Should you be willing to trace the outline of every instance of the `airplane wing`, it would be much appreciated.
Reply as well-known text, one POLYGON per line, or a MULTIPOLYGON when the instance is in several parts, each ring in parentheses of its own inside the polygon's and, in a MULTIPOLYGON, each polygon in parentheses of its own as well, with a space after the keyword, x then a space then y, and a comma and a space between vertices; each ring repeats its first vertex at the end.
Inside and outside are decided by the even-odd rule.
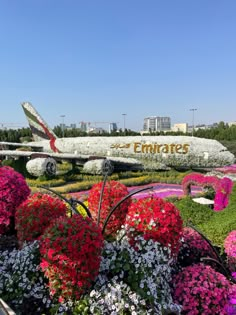
POLYGON ((22 157, 36 158, 37 157, 46 157, 44 158, 50 157, 54 158, 56 160, 76 160, 84 163, 89 159, 89 155, 82 155, 70 153, 46 153, 38 151, 39 152, 35 151, 15 150, 0 150, 0 156, 13 157, 13 158, 22 157))
POLYGON ((43 150, 43 146, 41 146, 34 144, 22 143, 6 142, 0 142, 0 150, 6 149, 6 150, 13 147, 14 149, 14 147, 19 148, 31 148, 39 151, 43 150))

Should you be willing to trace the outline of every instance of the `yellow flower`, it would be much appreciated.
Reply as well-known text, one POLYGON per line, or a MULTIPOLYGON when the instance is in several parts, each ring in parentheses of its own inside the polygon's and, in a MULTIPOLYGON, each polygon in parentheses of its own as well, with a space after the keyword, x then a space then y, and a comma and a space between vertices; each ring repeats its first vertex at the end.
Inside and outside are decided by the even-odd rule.
MULTIPOLYGON (((78 204, 76 208, 83 217, 86 217, 87 216, 87 212, 86 211, 82 206, 78 204)), ((88 200, 87 200, 83 202, 88 209, 88 200)))
MULTIPOLYGON (((87 213, 85 209, 79 204, 77 204, 76 207, 77 211, 84 217, 88 216, 87 215, 87 213)), ((70 203, 66 203, 67 209, 66 215, 69 217, 71 217, 73 212, 72 207, 68 204, 70 203)), ((88 206, 88 201, 86 200, 82 202, 84 203, 87 208, 88 206)), ((65 198, 69 200, 71 199, 71 196, 70 195, 66 195, 65 198)))

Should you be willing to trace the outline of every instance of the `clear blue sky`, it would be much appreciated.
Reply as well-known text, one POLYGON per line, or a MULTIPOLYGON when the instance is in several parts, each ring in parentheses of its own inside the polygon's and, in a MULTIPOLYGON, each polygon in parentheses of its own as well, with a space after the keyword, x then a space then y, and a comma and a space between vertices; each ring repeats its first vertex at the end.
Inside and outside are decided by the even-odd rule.
POLYGON ((83 0, 0 0, 0 104, 1 108, 0 123, 28 124, 19 103, 30 100, 51 127, 61 123, 61 115, 65 115, 65 124, 78 123, 82 121, 104 121, 119 122, 118 127, 123 128, 123 118, 122 114, 126 114, 126 127, 133 130, 142 130, 144 116, 170 116, 172 124, 183 122, 192 123, 192 113, 189 108, 195 108, 195 124, 236 121, 236 0, 83 0))

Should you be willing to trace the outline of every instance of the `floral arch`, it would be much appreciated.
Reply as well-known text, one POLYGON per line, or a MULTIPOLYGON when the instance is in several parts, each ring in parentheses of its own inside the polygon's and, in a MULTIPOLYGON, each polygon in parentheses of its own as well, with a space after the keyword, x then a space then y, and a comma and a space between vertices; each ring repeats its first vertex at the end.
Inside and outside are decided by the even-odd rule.
POLYGON ((182 182, 183 190, 185 195, 189 195, 191 192, 191 185, 194 185, 204 187, 209 187, 209 186, 213 188, 215 192, 214 205, 214 210, 217 211, 223 210, 226 206, 227 208, 229 196, 232 190, 233 184, 232 180, 226 177, 225 177, 221 179, 214 176, 204 176, 203 174, 197 173, 192 173, 186 176, 185 176, 182 182))

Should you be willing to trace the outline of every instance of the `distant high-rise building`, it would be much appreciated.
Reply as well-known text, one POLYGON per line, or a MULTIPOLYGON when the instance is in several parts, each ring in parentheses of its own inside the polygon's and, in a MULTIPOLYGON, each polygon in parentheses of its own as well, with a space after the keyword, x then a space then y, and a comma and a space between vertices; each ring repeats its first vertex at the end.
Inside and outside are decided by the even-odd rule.
POLYGON ((80 121, 80 127, 81 131, 87 132, 88 127, 87 129, 87 123, 82 121, 81 123, 80 121))
POLYGON ((109 133, 114 132, 118 130, 117 123, 110 123, 109 126, 109 133))
POLYGON ((170 117, 162 117, 156 116, 153 116, 145 118, 144 117, 144 121, 143 130, 148 132, 151 131, 170 131, 171 129, 171 121, 170 117))

